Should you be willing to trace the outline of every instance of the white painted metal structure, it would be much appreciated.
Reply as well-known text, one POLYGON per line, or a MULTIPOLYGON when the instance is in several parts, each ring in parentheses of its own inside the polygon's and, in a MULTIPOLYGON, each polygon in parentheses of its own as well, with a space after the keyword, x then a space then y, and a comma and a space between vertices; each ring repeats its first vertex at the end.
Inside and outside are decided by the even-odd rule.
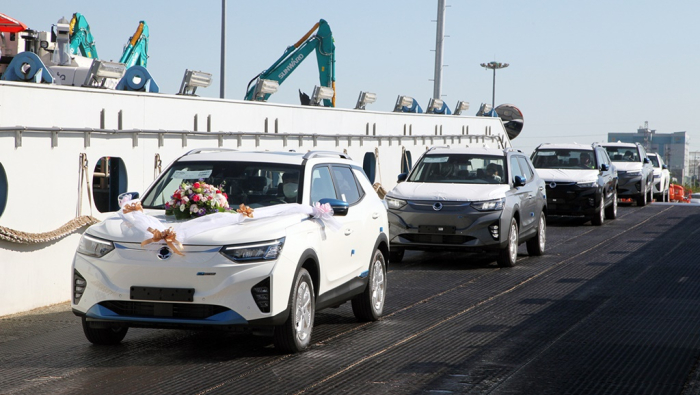
MULTIPOLYGON (((0 165, 5 169, 7 184, 3 185, 0 176, 0 203, 6 193, 6 208, 0 207, 0 226, 19 231, 34 233, 53 231, 79 215, 91 215, 103 220, 109 213, 100 213, 90 198, 87 184, 78 190, 81 180, 81 153, 88 159, 87 179, 92 183, 97 161, 104 157, 120 158, 125 165, 129 191, 143 192, 159 173, 157 158, 162 161, 162 168, 188 150, 207 147, 220 147, 244 150, 289 150, 304 151, 314 149, 346 151, 355 160, 361 162, 366 152, 378 152, 378 173, 375 180, 388 190, 395 185, 404 148, 416 158, 430 145, 484 146, 511 146, 500 118, 394 113, 265 103, 51 85, 45 84, 0 81, 0 165)), ((21 244, 0 240, 0 316, 65 301, 70 298, 70 267, 73 255, 83 228, 61 240, 40 244, 21 244)))

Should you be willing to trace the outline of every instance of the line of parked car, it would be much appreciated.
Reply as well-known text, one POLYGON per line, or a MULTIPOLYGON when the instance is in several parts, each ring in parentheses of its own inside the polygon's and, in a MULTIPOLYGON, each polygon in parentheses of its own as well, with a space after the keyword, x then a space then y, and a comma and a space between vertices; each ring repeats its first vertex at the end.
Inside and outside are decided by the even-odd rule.
POLYGON ((82 321, 84 335, 93 344, 107 345, 121 342, 130 327, 241 330, 272 336, 276 347, 284 352, 298 352, 309 346, 316 311, 351 301, 353 313, 361 321, 375 321, 384 313, 387 264, 401 261, 406 250, 447 250, 491 252, 501 267, 515 266, 519 244, 526 244, 529 255, 539 256, 545 252, 547 215, 577 215, 589 218, 595 226, 616 217, 618 198, 632 198, 642 207, 656 195, 668 199, 668 171, 659 156, 649 156, 639 144, 610 143, 606 144, 541 144, 530 157, 515 149, 434 147, 427 150, 382 201, 361 166, 344 154, 333 152, 247 152, 220 150, 193 150, 174 161, 142 195, 130 191, 120 211, 113 217, 89 228, 82 236, 72 266, 72 310, 82 321), (229 202, 241 208, 237 211, 225 207, 229 202), (657 178, 653 165, 661 169, 657 178))

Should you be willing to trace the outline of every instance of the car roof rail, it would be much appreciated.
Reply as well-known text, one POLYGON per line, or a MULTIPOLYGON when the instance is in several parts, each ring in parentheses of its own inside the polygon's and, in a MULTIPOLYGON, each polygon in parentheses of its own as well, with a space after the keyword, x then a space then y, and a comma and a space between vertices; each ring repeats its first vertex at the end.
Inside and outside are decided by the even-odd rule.
POLYGON ((322 157, 339 157, 345 159, 352 160, 348 154, 342 152, 332 151, 308 151, 302 158, 306 160, 313 158, 322 157))
POLYGON ((435 149, 444 148, 448 149, 451 147, 448 145, 443 145, 441 146, 433 146, 431 147, 427 150, 428 152, 433 150, 435 149))
POLYGON ((238 151, 237 149, 225 148, 199 148, 197 149, 193 149, 187 152, 183 155, 183 157, 185 156, 197 154, 207 152, 221 152, 234 151, 238 151))

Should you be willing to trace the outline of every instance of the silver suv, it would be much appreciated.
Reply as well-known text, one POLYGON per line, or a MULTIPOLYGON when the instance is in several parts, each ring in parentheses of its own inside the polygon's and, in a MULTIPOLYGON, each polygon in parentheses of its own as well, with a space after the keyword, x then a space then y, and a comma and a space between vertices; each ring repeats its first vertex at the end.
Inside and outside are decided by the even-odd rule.
POLYGON ((401 261, 405 250, 453 250, 498 251, 498 265, 505 267, 515 266, 518 244, 526 242, 529 255, 540 255, 544 253, 546 234, 546 203, 544 182, 539 178, 530 161, 522 152, 510 149, 434 147, 426 151, 409 173, 399 175, 399 184, 387 194, 386 199, 389 214, 390 234, 390 261, 401 261))
POLYGON ((617 190, 619 199, 636 199, 637 206, 644 206, 653 199, 653 188, 654 174, 652 165, 644 148, 638 143, 623 143, 622 142, 601 144, 606 150, 614 166, 616 167, 618 175, 618 185, 617 190))

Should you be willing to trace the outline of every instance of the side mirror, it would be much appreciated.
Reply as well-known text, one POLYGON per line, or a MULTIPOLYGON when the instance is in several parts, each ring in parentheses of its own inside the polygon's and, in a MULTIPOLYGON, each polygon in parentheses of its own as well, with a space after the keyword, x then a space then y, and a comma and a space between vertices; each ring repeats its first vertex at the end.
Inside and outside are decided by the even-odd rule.
POLYGON ((607 171, 611 168, 610 167, 609 165, 604 163, 605 164, 601 164, 600 170, 603 171, 607 171))
POLYGON ((647 157, 646 156, 643 160, 644 165, 645 164, 647 164, 651 163, 650 159, 647 157))
POLYGON ((665 164, 663 164, 662 167, 662 169, 666 170, 667 168, 668 170, 668 166, 665 164))
POLYGON ((347 202, 337 199, 328 198, 324 198, 319 200, 319 204, 324 204, 329 203, 334 212, 334 216, 346 216, 348 212, 349 208, 349 204, 347 202))
POLYGON ((514 187, 518 187, 523 186, 526 184, 527 180, 526 178, 519 176, 515 176, 514 181, 514 187))
POLYGON ((398 182, 402 182, 406 180, 408 175, 408 173, 402 173, 398 175, 397 183, 398 182))

